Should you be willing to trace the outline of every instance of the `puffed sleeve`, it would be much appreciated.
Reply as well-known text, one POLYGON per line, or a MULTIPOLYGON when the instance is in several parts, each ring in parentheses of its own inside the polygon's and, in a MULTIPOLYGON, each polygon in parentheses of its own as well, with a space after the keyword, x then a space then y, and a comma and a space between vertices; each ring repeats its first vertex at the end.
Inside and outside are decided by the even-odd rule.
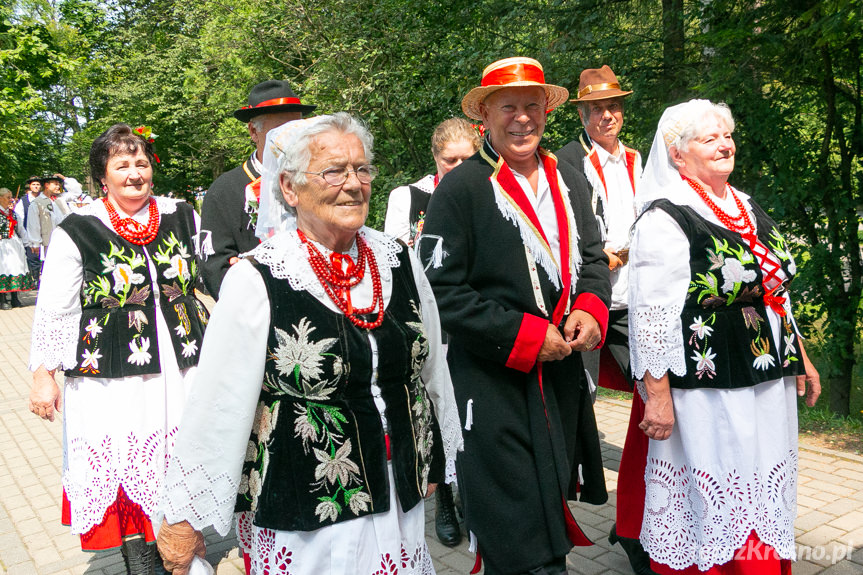
POLYGON ((77 363, 76 357, 81 315, 80 291, 83 279, 83 266, 80 251, 66 232, 61 228, 56 228, 52 235, 51 246, 44 263, 31 334, 30 370, 34 371, 42 364, 47 370, 62 369, 73 369, 77 363))
POLYGON ((410 206, 411 200, 410 191, 407 186, 401 186, 394 189, 389 195, 385 219, 384 232, 401 240, 407 244, 410 239, 410 206))
POLYGON ((670 215, 659 209, 653 209, 643 214, 635 224, 630 250, 629 293, 629 319, 631 364, 634 378, 640 380, 648 370, 657 380, 669 371, 681 376, 686 374, 684 343, 680 317, 689 285, 690 276, 689 243, 683 231, 670 215))
POLYGON ((246 450, 264 375, 266 356, 266 345, 270 322, 270 305, 264 281, 256 269, 246 259, 229 268, 221 288, 221 296, 213 311, 202 346, 195 384, 186 405, 165 482, 165 489, 160 511, 170 524, 186 520, 197 530, 211 525, 222 535, 226 535, 230 528, 246 450))

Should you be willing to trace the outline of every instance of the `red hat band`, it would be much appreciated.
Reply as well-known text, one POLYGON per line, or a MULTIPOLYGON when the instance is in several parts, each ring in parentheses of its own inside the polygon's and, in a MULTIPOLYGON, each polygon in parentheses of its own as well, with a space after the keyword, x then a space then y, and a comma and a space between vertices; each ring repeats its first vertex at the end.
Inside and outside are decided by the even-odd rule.
POLYGON ((484 87, 488 86, 503 85, 524 81, 545 84, 543 69, 536 66, 522 63, 516 63, 511 65, 507 66, 491 71, 483 77, 481 84, 484 87))
POLYGON ((284 98, 277 98, 263 101, 254 106, 249 105, 242 108, 243 109, 248 109, 262 107, 274 106, 288 104, 301 104, 300 98, 292 98, 286 97, 284 98))

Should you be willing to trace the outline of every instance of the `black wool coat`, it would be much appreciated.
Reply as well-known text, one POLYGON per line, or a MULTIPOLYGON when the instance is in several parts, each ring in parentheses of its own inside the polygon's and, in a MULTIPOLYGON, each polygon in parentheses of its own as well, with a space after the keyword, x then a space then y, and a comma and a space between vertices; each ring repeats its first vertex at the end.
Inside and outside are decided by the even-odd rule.
POLYGON ((207 289, 213 298, 218 299, 221 284, 230 266, 229 259, 254 248, 261 243, 256 236, 250 217, 245 208, 245 187, 253 181, 249 174, 256 180, 260 175, 248 159, 244 164, 221 175, 213 183, 205 196, 201 212, 201 223, 202 237, 205 232, 210 232, 214 253, 203 259, 201 266, 202 278, 207 289))
MULTIPOLYGON (((566 555, 573 545, 571 516, 563 503, 564 497, 601 505, 607 500, 597 428, 579 352, 562 360, 538 365, 535 360, 550 321, 538 305, 519 228, 501 214, 490 179, 498 165, 498 156, 487 141, 481 150, 447 175, 433 193, 417 248, 436 297, 443 329, 450 335, 448 356, 464 437, 464 451, 458 454, 457 473, 465 510, 467 528, 476 534, 483 560, 498 573, 520 573, 566 555), (585 480, 577 494, 579 465, 585 480)), ((570 309, 583 308, 597 318, 605 334, 610 296, 609 272, 592 209, 587 181, 570 166, 560 164, 558 171, 567 187, 577 230, 577 248, 582 260, 570 309)), ((560 298, 561 288, 555 288, 540 265, 535 274, 549 315, 560 298)))

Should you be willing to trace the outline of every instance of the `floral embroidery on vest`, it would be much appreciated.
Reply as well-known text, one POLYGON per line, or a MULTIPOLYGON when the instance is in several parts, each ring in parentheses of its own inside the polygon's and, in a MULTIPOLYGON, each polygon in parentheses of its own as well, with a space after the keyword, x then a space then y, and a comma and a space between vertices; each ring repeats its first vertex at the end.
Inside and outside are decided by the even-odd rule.
MULTIPOLYGON (((187 296, 193 285, 192 278, 197 276, 197 263, 187 246, 178 240, 172 231, 158 246, 153 256, 154 262, 167 267, 163 273, 164 278, 175 280, 170 284, 160 283, 162 294, 167 298, 169 303, 182 296, 187 296)), ((191 323, 185 303, 181 302, 173 305, 179 324, 174 328, 178 338, 184 338, 181 342, 182 355, 187 358, 194 356, 198 349, 197 339, 190 340, 188 336, 191 330, 191 323)), ((196 310, 205 325, 207 320, 201 315, 200 310, 196 310)))
POLYGON ((422 483, 418 486, 421 493, 427 493, 432 448, 434 444, 431 426, 432 416, 430 405, 430 400, 420 378, 422 369, 429 354, 429 347, 427 338, 425 337, 421 313, 415 302, 411 300, 410 304, 419 321, 413 322, 405 322, 407 326, 417 332, 417 336, 411 347, 411 398, 412 404, 411 408, 414 415, 414 439, 418 456, 418 477, 422 483))

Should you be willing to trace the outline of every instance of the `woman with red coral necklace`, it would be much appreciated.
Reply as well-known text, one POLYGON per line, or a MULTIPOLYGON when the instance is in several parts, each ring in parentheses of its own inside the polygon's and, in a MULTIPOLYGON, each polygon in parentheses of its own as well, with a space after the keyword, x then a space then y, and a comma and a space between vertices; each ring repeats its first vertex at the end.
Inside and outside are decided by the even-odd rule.
POLYGON ((101 185, 106 197, 67 217, 54 232, 45 265, 33 325, 30 367, 35 372, 29 407, 38 416, 53 421, 56 413, 64 405, 63 521, 79 536, 84 551, 102 551, 121 548, 130 575, 152 575, 156 556, 152 524, 169 457, 187 393, 193 381, 208 313, 193 293, 197 275, 193 239, 199 226, 196 212, 183 201, 152 197, 153 160, 152 135, 147 139, 124 124, 114 125, 94 141, 90 155, 91 174, 101 185), (66 373, 62 393, 53 376, 57 369, 66 373))
POLYGON ((819 375, 804 352, 801 334, 793 319, 788 287, 797 270, 788 245, 772 219, 752 198, 727 184, 735 162, 734 121, 728 108, 705 100, 694 100, 667 109, 661 119, 637 196, 642 212, 634 227, 630 256, 630 350, 638 388, 633 411, 642 410, 643 418, 627 437, 627 450, 640 442, 645 464, 645 503, 640 539, 651 559, 651 569, 660 575, 708 573, 712 575, 778 573, 790 574, 795 551, 794 529, 797 467, 797 396, 804 396, 811 407, 820 393, 819 375))
POLYGON ((445 454, 453 457, 461 439, 450 379, 440 347, 440 328, 432 291, 412 252, 394 238, 366 227, 372 181, 378 172, 372 162, 372 137, 363 125, 346 113, 291 122, 268 133, 257 232, 265 241, 227 271, 202 352, 200 383, 189 400, 167 477, 164 521, 158 543, 168 568, 181 575, 189 568, 203 528, 211 525, 226 535, 237 509, 237 534, 251 573, 307 575, 395 572, 420 575, 434 572, 424 537, 424 499, 444 477, 445 454), (190 501, 189 493, 205 494, 190 501))

